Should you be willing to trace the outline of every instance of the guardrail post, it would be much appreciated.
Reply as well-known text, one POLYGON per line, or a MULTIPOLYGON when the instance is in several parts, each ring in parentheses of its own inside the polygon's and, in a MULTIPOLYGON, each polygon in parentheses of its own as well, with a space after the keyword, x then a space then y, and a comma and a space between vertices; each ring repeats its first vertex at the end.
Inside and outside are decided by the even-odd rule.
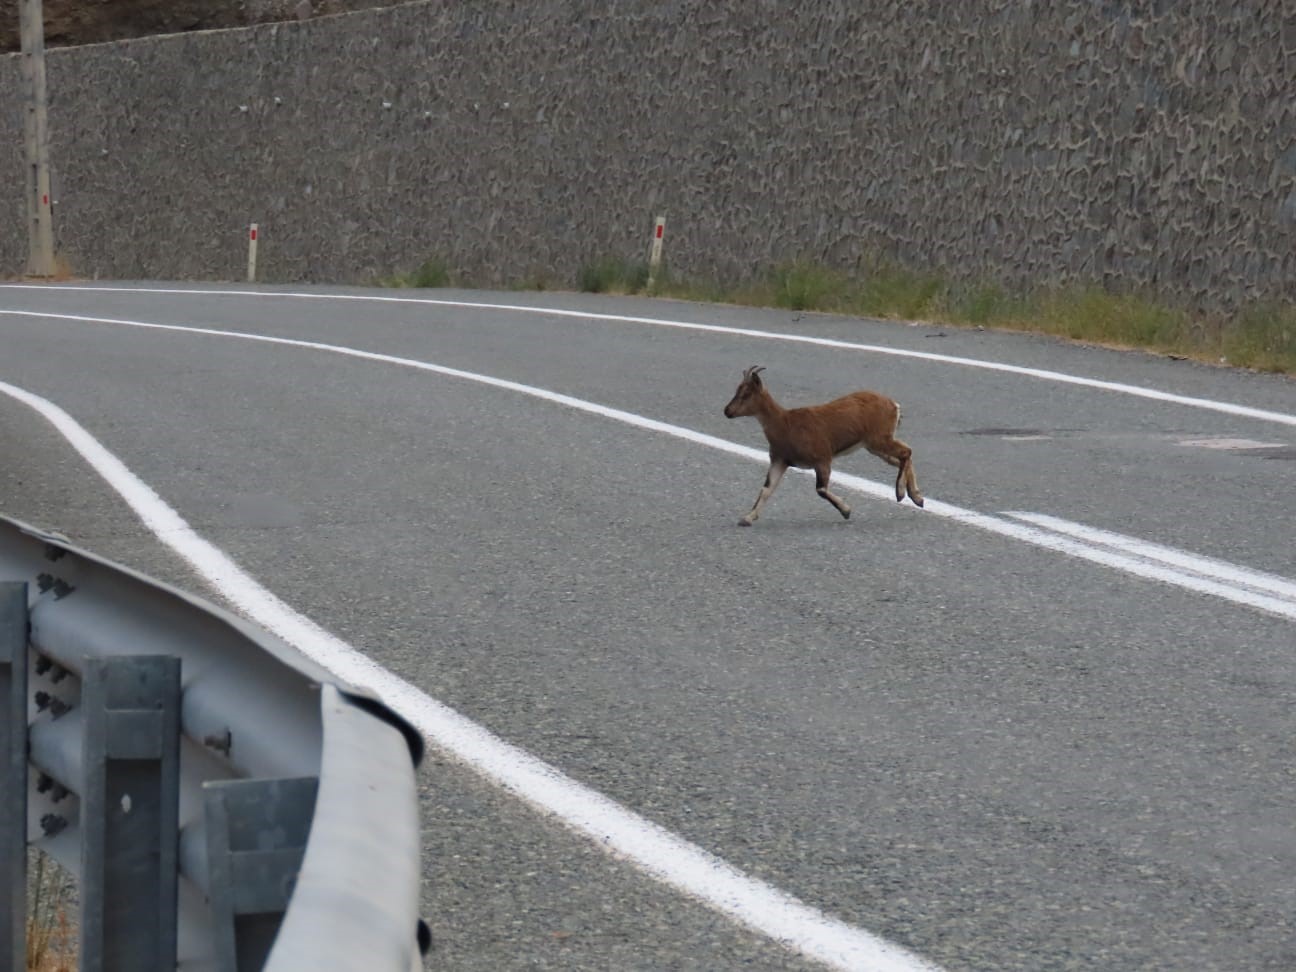
POLYGON ((85 972, 174 968, 176 960, 179 752, 180 658, 152 655, 148 656, 85 659, 81 696, 85 722, 84 755, 85 780, 82 801, 81 969, 85 972))
POLYGON ((26 918, 27 730, 27 675, 29 628, 26 582, 0 582, 0 969, 22 970, 26 967, 25 922, 26 918))
POLYGON ((313 777, 286 779, 216 781, 204 783, 210 900, 214 924, 216 967, 223 972, 259 972, 266 963, 300 871, 314 813, 319 781, 313 777))

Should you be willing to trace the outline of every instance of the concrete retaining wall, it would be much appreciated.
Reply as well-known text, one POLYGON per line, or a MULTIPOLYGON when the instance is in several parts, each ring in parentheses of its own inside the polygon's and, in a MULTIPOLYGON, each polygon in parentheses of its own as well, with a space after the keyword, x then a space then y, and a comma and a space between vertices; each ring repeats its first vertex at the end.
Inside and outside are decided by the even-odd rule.
MULTIPOLYGON (((655 213, 668 216, 667 257, 675 271, 692 276, 746 276, 787 257, 808 257, 848 268, 875 255, 969 279, 987 277, 1015 284, 1078 279, 1154 289, 1212 306, 1263 296, 1296 299, 1296 6, 1288 0, 1183 0, 1179 2, 814 0, 798 5, 762 1, 489 0, 477 3, 425 2, 297 23, 52 50, 48 55, 58 244, 75 274, 123 278, 239 278, 245 270, 247 222, 261 224, 260 265, 264 279, 368 281, 439 254, 479 285, 501 284, 539 273, 567 283, 591 256, 644 257, 655 213)), ((0 166, 14 174, 0 200, 0 271, 20 272, 26 253, 17 55, 0 62, 0 166)))

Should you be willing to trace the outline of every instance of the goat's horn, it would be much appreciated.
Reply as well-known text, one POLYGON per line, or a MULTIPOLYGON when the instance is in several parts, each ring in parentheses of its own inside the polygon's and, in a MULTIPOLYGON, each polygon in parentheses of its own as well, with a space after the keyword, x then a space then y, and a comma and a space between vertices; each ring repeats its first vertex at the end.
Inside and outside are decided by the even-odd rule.
POLYGON ((764 366, 752 366, 745 370, 744 375, 745 378, 751 378, 757 376, 760 372, 765 370, 764 366))

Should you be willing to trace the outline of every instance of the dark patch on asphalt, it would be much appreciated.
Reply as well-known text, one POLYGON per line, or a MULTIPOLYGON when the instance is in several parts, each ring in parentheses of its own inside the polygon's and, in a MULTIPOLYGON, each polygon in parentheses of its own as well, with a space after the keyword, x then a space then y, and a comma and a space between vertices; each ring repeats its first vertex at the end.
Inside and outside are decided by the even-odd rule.
POLYGON ((1283 460, 1296 461, 1296 447, 1288 446, 1283 447, 1252 451, 1252 455, 1265 459, 1276 460, 1283 460))

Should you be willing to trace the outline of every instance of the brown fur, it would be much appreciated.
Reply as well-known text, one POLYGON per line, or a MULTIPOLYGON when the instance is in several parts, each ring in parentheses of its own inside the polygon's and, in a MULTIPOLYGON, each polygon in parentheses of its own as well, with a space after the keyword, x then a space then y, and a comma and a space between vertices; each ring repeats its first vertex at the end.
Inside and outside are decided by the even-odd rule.
POLYGON ((724 410, 726 417, 756 416, 761 425, 770 447, 770 466, 765 483, 751 511, 738 522, 745 526, 752 525, 788 467, 815 469, 817 491, 847 519, 851 508, 828 490, 832 460, 862 447, 897 468, 896 497, 899 502, 907 495, 920 508, 924 502, 917 485, 910 447, 894 437, 900 418, 899 406, 891 399, 872 391, 858 391, 823 404, 791 409, 780 407, 758 377, 762 367, 747 368, 734 396, 724 410))

